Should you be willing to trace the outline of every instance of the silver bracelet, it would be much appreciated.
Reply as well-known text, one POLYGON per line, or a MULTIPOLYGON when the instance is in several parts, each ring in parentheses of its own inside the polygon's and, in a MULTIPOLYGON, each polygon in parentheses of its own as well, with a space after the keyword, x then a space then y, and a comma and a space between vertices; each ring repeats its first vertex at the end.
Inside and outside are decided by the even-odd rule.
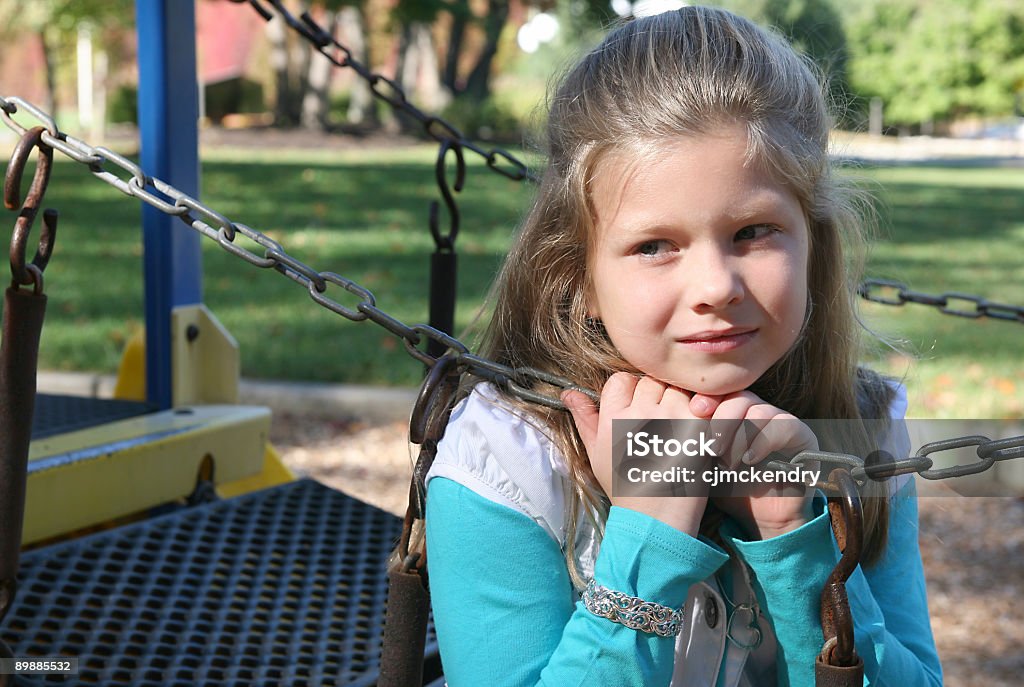
POLYGON ((591 580, 583 592, 582 599, 586 608, 593 614, 623 625, 631 629, 649 633, 664 637, 673 637, 679 634, 683 626, 683 609, 675 609, 605 588, 591 580))

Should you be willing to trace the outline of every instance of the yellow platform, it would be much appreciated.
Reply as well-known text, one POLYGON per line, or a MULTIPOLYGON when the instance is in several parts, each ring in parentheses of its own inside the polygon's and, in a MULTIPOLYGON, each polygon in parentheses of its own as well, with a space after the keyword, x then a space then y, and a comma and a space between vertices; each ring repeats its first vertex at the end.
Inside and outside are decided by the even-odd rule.
POLYGON ((28 544, 135 514, 158 505, 183 499, 194 491, 203 459, 209 457, 213 463, 213 480, 216 485, 228 485, 263 473, 271 413, 266 408, 241 406, 195 406, 154 413, 32 442, 29 457, 23 544, 28 544))

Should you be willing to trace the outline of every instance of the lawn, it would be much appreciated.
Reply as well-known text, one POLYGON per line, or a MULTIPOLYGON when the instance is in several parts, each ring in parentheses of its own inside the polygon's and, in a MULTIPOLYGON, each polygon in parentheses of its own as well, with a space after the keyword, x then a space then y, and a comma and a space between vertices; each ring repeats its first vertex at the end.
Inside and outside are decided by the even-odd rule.
MULTIPOLYGON (((916 290, 932 294, 956 292, 980 295, 1000 303, 1024 306, 1024 170, 1008 168, 906 167, 866 170, 876 187, 885 231, 875 245, 868 268, 869 275, 903 281, 916 290)), ((914 413, 923 417, 958 418, 1024 418, 1024 326, 988 319, 973 320, 944 315, 929 307, 911 304, 897 307, 865 303, 862 309, 869 327, 901 342, 902 354, 883 350, 879 365, 894 376, 905 376, 914 413)), ((950 304, 966 309, 967 303, 959 301, 950 304)))
MULTIPOLYGON (((269 234, 296 257, 322 271, 335 271, 372 290, 381 308, 408 324, 427 321, 428 257, 433 247, 427 224, 429 202, 438 197, 433 178, 433 146, 369 151, 203 151, 203 201, 223 214, 269 234)), ((1024 304, 1020 245, 1024 244, 1024 170, 1007 168, 909 167, 856 169, 879 197, 884 234, 871 255, 869 275, 904 281, 920 292, 973 292, 1007 304, 1024 304)), ((61 229, 55 256, 47 272, 47 289, 51 299, 40 363, 46 369, 114 371, 125 341, 142 327, 141 249, 137 203, 92 178, 83 166, 59 159, 47 196, 48 205, 61 210, 61 229)), ((204 239, 204 300, 240 342, 244 376, 397 385, 415 385, 423 371, 395 337, 371 323, 352 323, 317 306, 299 286, 270 270, 255 269, 204 239)), ((1024 328, 1017 324, 949 317, 922 306, 891 307, 864 303, 864 317, 872 328, 903 340, 899 352, 881 347, 873 363, 907 380, 917 415, 932 417, 1024 417, 1024 366, 1020 350, 1024 328)), ((530 196, 529 186, 490 172, 474 154, 466 156, 469 167, 460 202, 462 222, 457 244, 459 257, 457 330, 462 331, 480 310, 486 291, 530 196)))

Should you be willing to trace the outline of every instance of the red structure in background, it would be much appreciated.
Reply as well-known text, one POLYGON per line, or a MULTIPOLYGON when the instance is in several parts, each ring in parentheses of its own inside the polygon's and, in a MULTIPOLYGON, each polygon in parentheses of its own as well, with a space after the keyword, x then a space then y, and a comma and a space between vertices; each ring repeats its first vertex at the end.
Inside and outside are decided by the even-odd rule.
POLYGON ((4 94, 17 95, 31 102, 41 105, 46 103, 45 61, 40 38, 37 34, 22 34, 22 36, 5 42, 0 61, 0 83, 4 84, 4 94))
POLYGON ((197 60, 200 82, 205 85, 245 76, 255 42, 262 40, 265 22, 251 9, 219 0, 202 0, 196 5, 197 43, 197 60))

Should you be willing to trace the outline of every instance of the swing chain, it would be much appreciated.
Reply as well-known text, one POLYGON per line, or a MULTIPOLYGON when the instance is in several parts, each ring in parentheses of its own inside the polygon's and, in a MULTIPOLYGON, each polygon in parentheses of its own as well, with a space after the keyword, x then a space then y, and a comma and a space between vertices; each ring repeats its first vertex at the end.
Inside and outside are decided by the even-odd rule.
POLYGON ((867 279, 858 287, 859 296, 869 301, 886 305, 903 306, 906 302, 934 307, 944 314, 973 319, 984 317, 1007 321, 1013 321, 1024 324, 1024 307, 994 302, 979 296, 955 292, 945 292, 939 295, 934 295, 911 290, 905 283, 883 279, 867 279))
POLYGON ((393 109, 403 113, 420 124, 425 134, 440 144, 448 143, 457 149, 468 149, 483 158, 490 169, 510 179, 517 181, 526 179, 537 181, 535 175, 529 171, 527 165, 505 150, 498 148, 484 148, 467 138, 457 127, 437 116, 427 114, 412 104, 399 84, 381 74, 374 72, 355 58, 351 50, 336 40, 330 32, 320 25, 305 10, 297 19, 285 6, 282 0, 230 0, 238 4, 247 3, 265 20, 270 21, 276 12, 285 24, 309 43, 317 51, 337 67, 351 69, 366 82, 375 97, 385 102, 393 109))
MULTIPOLYGON (((355 58, 351 50, 339 42, 306 11, 297 18, 286 8, 281 0, 230 0, 238 4, 249 3, 264 20, 270 21, 275 13, 263 6, 270 4, 285 23, 335 66, 352 69, 360 77, 367 82, 372 93, 395 110, 400 111, 420 123, 426 135, 442 144, 448 142, 457 149, 467 149, 484 158, 488 167, 507 178, 537 182, 538 178, 524 163, 508 152, 499 148, 485 149, 465 137, 458 128, 437 116, 427 114, 412 104, 399 84, 393 80, 371 70, 355 58)), ((994 302, 980 296, 955 292, 932 295, 911 290, 907 285, 897 281, 881 279, 867 279, 858 286, 858 294, 866 300, 887 305, 901 306, 910 303, 932 306, 944 314, 973 319, 985 317, 1024 324, 1024 307, 994 302)))
MULTIPOLYGON (((272 268, 306 288, 311 298, 321 306, 354 322, 369 320, 401 339, 408 354, 432 369, 441 357, 424 350, 432 344, 452 357, 455 371, 493 383, 520 400, 559 410, 566 410, 558 394, 564 390, 580 391, 596 403, 601 399, 596 391, 582 387, 567 378, 529 367, 512 367, 473 354, 463 342, 428 324, 407 325, 378 307, 373 292, 351 280, 333 272, 321 272, 288 254, 279 242, 249 226, 235 222, 160 179, 145 174, 138 165, 104 148, 92 146, 57 129, 51 117, 21 98, 0 96, 0 119, 22 135, 29 131, 10 116, 22 110, 42 123, 40 142, 87 166, 95 176, 121 191, 179 219, 234 255, 259 268, 272 268), (358 299, 354 305, 345 305, 329 294, 333 286, 358 299), (262 255, 239 244, 240 237, 264 249, 262 255), (130 175, 123 178, 106 168, 110 163, 130 175), (538 387, 555 390, 542 392, 538 387)), ((878 479, 917 472, 927 479, 943 479, 982 472, 1001 460, 1024 457, 1024 436, 995 440, 973 435, 924 445, 915 456, 896 460, 889 455, 880 460, 864 460, 853 455, 807 450, 785 461, 769 460, 763 465, 776 470, 791 469, 796 464, 815 460, 845 468, 862 485, 867 478, 878 479), (975 445, 979 462, 933 470, 930 454, 975 445)), ((815 486, 829 493, 829 484, 821 482, 815 486)))
POLYGON ((845 667, 856 665, 859 661, 854 644, 854 631, 851 612, 845 588, 846 582, 860 563, 863 546, 863 510, 859 494, 851 474, 844 469, 836 469, 828 479, 834 493, 828 497, 828 510, 833 531, 842 556, 827 579, 821 598, 821 614, 824 639, 826 643, 819 658, 825 665, 845 667))
MULTIPOLYGON (((864 460, 856 456, 824 451, 804 451, 795 455, 789 461, 769 460, 764 463, 767 468, 775 470, 791 469, 794 464, 818 462, 847 470, 858 485, 863 485, 868 479, 880 480, 907 474, 919 474, 923 479, 936 480, 959 477, 980 473, 992 467, 996 462, 1024 457, 1024 435, 993 440, 981 435, 973 435, 931 442, 921 446, 914 456, 898 459, 883 452, 876 452, 864 460), (975 462, 932 470, 934 462, 929 456, 935 453, 960 449, 967 447, 976 447, 975 453, 978 458, 975 462)), ((829 471, 822 471, 823 479, 829 471)))

